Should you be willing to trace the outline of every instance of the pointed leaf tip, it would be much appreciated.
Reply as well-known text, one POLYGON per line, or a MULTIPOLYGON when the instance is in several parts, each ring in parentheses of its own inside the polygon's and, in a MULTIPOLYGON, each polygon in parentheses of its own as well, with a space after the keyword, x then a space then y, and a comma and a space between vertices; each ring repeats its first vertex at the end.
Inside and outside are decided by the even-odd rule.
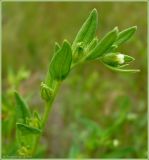
POLYGON ((134 26, 130 27, 118 33, 118 35, 117 39, 115 43, 117 45, 121 45, 122 44, 131 38, 137 29, 137 26, 134 26))
POLYGON ((94 8, 91 12, 92 15, 97 15, 98 13, 96 8, 94 8))
POLYGON ((137 26, 133 26, 130 28, 134 28, 133 29, 137 30, 137 26))
POLYGON ((69 44, 68 40, 64 39, 63 44, 63 46, 70 46, 70 42, 69 44))
POLYGON ((89 44, 92 40, 94 38, 97 27, 98 21, 98 13, 96 9, 93 9, 90 13, 88 17, 83 24, 76 36, 74 41, 72 45, 72 47, 75 51, 77 44, 77 43, 82 42, 84 42, 85 46, 89 44))
POLYGON ((25 122, 26 118, 26 117, 30 117, 30 113, 31 115, 29 108, 27 104, 21 95, 16 91, 14 91, 14 93, 16 104, 16 112, 17 116, 16 114, 17 120, 17 121, 21 121, 25 122))
POLYGON ((117 25, 116 28, 115 26, 113 30, 118 33, 119 30, 118 27, 117 25))

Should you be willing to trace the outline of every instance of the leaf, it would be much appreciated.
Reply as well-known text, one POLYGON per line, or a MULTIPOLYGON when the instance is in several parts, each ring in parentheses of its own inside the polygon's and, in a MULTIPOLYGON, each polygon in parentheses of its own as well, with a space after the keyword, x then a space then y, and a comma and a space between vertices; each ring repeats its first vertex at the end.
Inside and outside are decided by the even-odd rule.
POLYGON ((104 36, 102 40, 98 42, 97 46, 92 50, 87 58, 87 60, 92 60, 102 56, 112 45, 115 41, 117 37, 118 32, 118 28, 116 26, 115 28, 104 36))
POLYGON ((130 64, 126 64, 122 65, 116 67, 121 68, 128 66, 130 64))
POLYGON ((96 38, 98 37, 94 38, 88 46, 87 48, 87 52, 88 52, 95 48, 98 42, 98 38, 96 38))
POLYGON ((19 94, 19 93, 15 91, 14 93, 15 95, 16 104, 16 108, 17 120, 19 121, 23 121, 25 124, 26 118, 26 117, 30 117, 31 115, 30 111, 28 106, 24 100, 19 94))
POLYGON ((104 53, 107 54, 112 52, 116 52, 114 51, 119 47, 116 45, 111 45, 113 46, 109 47, 109 49, 106 49, 108 50, 104 53))
POLYGON ((49 72, 52 78, 58 80, 62 80, 66 78, 66 77, 69 73, 72 60, 72 53, 70 44, 65 40, 63 43, 62 48, 59 50, 58 51, 53 58, 50 65, 49 72))
POLYGON ((37 134, 41 133, 41 130, 37 128, 31 127, 25 124, 21 123, 16 123, 17 128, 24 134, 37 134))
POLYGON ((137 29, 137 26, 132 26, 134 27, 131 27, 120 32, 119 31, 118 37, 115 43, 116 45, 120 45, 124 43, 125 42, 130 39, 137 29))
POLYGON ((115 67, 108 65, 104 63, 103 63, 106 67, 114 71, 120 72, 133 73, 140 72, 140 70, 138 69, 120 69, 119 67, 115 67))
POLYGON ((93 37, 94 38, 97 27, 98 21, 98 14, 96 9, 93 9, 89 16, 82 26, 78 33, 77 34, 75 39, 72 45, 72 48, 75 49, 77 43, 80 42, 84 42, 86 46, 88 44, 92 41, 93 37))

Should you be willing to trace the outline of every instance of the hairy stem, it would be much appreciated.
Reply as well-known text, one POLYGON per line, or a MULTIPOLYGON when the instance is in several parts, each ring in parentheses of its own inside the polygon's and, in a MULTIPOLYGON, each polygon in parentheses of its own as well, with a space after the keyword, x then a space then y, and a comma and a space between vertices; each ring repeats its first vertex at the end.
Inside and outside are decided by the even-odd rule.
POLYGON ((53 102, 57 94, 59 88, 61 84, 61 81, 57 82, 56 82, 54 90, 54 94, 53 95, 49 101, 45 102, 45 109, 42 121, 42 130, 41 128, 42 132, 42 133, 38 135, 35 141, 34 147, 33 148, 32 155, 34 155, 37 149, 38 144, 40 140, 40 138, 43 132, 47 122, 49 115, 50 112, 52 107, 53 102))

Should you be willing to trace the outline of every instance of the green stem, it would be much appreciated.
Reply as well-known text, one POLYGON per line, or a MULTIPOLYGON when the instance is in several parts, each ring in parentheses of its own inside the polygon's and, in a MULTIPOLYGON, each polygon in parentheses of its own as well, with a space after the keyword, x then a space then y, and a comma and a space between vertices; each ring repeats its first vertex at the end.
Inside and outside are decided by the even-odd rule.
POLYGON ((46 125, 49 115, 50 111, 51 111, 52 105, 57 93, 59 88, 61 84, 61 81, 57 82, 56 82, 54 90, 54 93, 52 97, 49 101, 46 101, 45 105, 45 109, 42 121, 42 130, 41 128, 42 132, 42 133, 38 135, 35 141, 35 142, 33 149, 32 154, 33 156, 35 152, 36 152, 38 144, 40 140, 40 138, 46 125))

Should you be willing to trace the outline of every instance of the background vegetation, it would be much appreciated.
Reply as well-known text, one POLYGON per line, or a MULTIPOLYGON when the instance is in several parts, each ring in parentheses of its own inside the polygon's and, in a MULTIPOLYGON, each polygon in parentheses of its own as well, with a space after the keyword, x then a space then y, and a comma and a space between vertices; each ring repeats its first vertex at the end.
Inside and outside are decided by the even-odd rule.
POLYGON ((16 146, 15 137, 15 106, 13 90, 18 89, 27 100, 33 110, 39 110, 42 114, 43 108, 43 102, 40 97, 40 83, 43 79, 47 71, 49 60, 53 53, 55 40, 61 44, 64 38, 72 42, 77 32, 89 13, 94 8, 98 9, 99 16, 99 25, 97 35, 100 38, 107 32, 116 26, 121 30, 134 25, 138 26, 137 32, 130 42, 122 46, 120 49, 123 53, 133 56, 136 60, 132 65, 132 67, 141 69, 141 72, 136 74, 116 73, 109 70, 97 62, 90 63, 80 66, 71 72, 69 76, 62 86, 58 96, 55 101, 46 129, 40 143, 37 157, 72 158, 100 158, 145 158, 147 155, 147 62, 147 5, 145 2, 100 2, 96 3, 84 2, 62 2, 41 2, 43 3, 31 2, 26 3, 20 2, 4 2, 2 5, 2 16, 3 20, 2 33, 2 79, 2 102, 3 106, 2 111, 2 145, 3 157, 11 157, 15 155, 16 146))

